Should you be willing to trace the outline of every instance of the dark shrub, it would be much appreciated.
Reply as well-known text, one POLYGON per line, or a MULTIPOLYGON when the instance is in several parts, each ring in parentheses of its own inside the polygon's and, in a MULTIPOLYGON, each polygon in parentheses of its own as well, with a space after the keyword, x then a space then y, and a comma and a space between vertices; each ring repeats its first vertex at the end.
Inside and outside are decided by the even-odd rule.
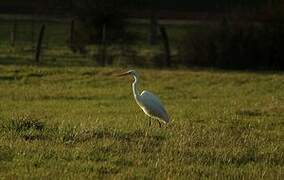
POLYGON ((222 23, 209 25, 207 29, 192 34, 188 34, 183 43, 183 47, 181 48, 182 62, 189 66, 209 66, 233 69, 284 69, 284 24, 277 22, 249 22, 245 21, 231 22, 224 20, 222 23))
POLYGON ((83 31, 77 34, 85 34, 84 38, 88 37, 87 42, 88 44, 99 43, 102 41, 103 33, 104 26, 106 31, 106 36, 107 41, 112 43, 121 41, 125 41, 128 37, 129 34, 126 30, 126 26, 127 24, 125 20, 126 16, 122 11, 124 5, 124 1, 110 0, 98 0, 94 1, 85 0, 81 1, 74 1, 74 8, 73 12, 74 16, 78 18, 79 23, 77 31, 83 31))
POLYGON ((129 32, 127 28, 128 23, 125 20, 126 16, 123 12, 125 0, 120 1, 114 0, 98 0, 94 1, 86 0, 80 1, 74 1, 74 7, 73 14, 76 19, 75 24, 75 48, 74 52, 81 52, 80 49, 86 49, 85 47, 89 45, 98 45, 95 52, 93 56, 96 61, 99 65, 109 65, 115 63, 114 55, 112 53, 109 49, 113 46, 119 45, 123 45, 132 43, 135 38, 134 34, 129 32))

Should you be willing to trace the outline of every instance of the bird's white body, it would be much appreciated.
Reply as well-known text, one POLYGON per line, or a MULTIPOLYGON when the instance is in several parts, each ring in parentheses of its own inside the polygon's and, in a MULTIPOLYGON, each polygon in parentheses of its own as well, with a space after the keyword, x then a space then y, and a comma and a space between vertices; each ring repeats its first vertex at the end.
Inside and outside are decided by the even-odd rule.
POLYGON ((159 99, 154 95, 150 92, 146 91, 143 91, 140 96, 141 99, 139 103, 137 101, 137 104, 141 107, 145 114, 151 117, 156 119, 161 120, 165 123, 171 122, 170 121, 170 119, 165 109, 159 99))
POLYGON ((144 112, 148 116, 161 121, 165 123, 169 123, 170 121, 170 119, 167 113, 167 112, 161 102, 155 95, 150 92, 144 90, 140 95, 138 88, 139 81, 139 77, 135 70, 131 70, 127 72, 122 75, 131 75, 134 77, 134 81, 132 84, 132 89, 134 97, 137 103, 144 112))

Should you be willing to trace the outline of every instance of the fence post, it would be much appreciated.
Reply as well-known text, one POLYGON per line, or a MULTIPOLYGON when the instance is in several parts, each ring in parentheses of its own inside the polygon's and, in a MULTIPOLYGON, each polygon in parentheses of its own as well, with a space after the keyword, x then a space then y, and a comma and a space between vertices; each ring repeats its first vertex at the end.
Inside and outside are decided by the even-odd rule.
POLYGON ((17 25, 18 27, 17 22, 17 21, 15 18, 13 24, 10 35, 10 42, 12 47, 16 46, 15 45, 16 39, 17 25))
POLYGON ((70 43, 69 46, 72 51, 73 51, 74 47, 74 19, 72 19, 71 22, 70 26, 70 30, 69 43, 70 43))
POLYGON ((31 21, 31 38, 32 48, 34 51, 34 47, 35 43, 34 44, 35 38, 35 19, 34 14, 31 21))
POLYGON ((150 41, 150 45, 154 45, 157 44, 158 40, 158 23, 157 16, 153 13, 150 18, 150 35, 149 39, 150 41))
POLYGON ((103 25, 102 34, 102 40, 101 49, 102 47, 101 51, 102 55, 101 53, 102 56, 101 59, 102 57, 101 61, 103 66, 107 65, 106 64, 106 57, 107 51, 106 36, 106 24, 103 25))
POLYGON ((160 26, 160 30, 164 46, 165 55, 165 59, 167 67, 170 67, 171 65, 171 55, 169 41, 168 36, 166 30, 164 26, 160 26))
POLYGON ((40 57, 42 46, 42 42, 44 35, 45 27, 44 23, 41 27, 39 35, 37 44, 35 57, 35 61, 38 62, 40 61, 40 57))

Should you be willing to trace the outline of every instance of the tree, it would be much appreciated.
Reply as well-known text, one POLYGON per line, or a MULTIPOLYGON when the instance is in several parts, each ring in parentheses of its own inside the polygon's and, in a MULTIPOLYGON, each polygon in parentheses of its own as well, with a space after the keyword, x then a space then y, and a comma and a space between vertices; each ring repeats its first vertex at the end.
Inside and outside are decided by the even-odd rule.
POLYGON ((107 57, 107 47, 111 44, 124 44, 130 42, 132 36, 126 29, 127 24, 125 20, 126 17, 122 10, 124 9, 124 0, 95 0, 97 1, 89 0, 83 0, 79 1, 74 1, 72 8, 72 15, 77 20, 75 31, 76 36, 74 40, 76 45, 76 41, 78 41, 81 47, 86 45, 97 44, 99 48, 97 49, 99 50, 96 59, 100 65, 105 65, 110 64, 112 60, 107 57))
POLYGON ((94 1, 90 0, 82 0, 80 1, 74 1, 72 13, 80 22, 84 29, 84 33, 88 34, 88 43, 98 43, 102 41, 103 28, 106 27, 106 34, 108 41, 117 41, 124 37, 126 31, 124 26, 126 25, 124 20, 125 16, 122 12, 121 9, 123 5, 123 1, 113 0, 98 0, 94 1))

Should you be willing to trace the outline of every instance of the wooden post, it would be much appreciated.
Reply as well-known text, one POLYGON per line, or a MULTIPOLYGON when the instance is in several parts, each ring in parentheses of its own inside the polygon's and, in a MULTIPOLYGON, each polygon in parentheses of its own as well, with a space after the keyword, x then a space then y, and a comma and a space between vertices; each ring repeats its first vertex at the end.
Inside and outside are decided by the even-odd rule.
POLYGON ((150 45, 154 45, 158 43, 158 24, 157 15, 156 17, 155 13, 152 13, 152 14, 150 18, 150 35, 149 39, 150 41, 150 45))
POLYGON ((160 26, 160 30, 164 46, 165 55, 165 59, 167 67, 170 67, 171 65, 171 55, 169 41, 168 36, 166 30, 164 26, 160 26))
POLYGON ((17 21, 18 20, 14 19, 13 25, 10 35, 10 42, 12 47, 16 46, 15 45, 16 39, 17 25, 17 21))
POLYGON ((34 47, 35 43, 34 44, 35 40, 35 17, 34 16, 36 15, 33 15, 31 23, 31 29, 32 33, 31 31, 31 38, 32 48, 34 51, 34 47))
POLYGON ((70 27, 70 35, 69 39, 70 37, 69 42, 70 44, 69 45, 71 49, 72 50, 74 46, 74 19, 72 19, 70 27))
POLYGON ((103 54, 101 54, 102 56, 101 59, 102 57, 101 61, 103 66, 107 65, 106 64, 106 55, 107 51, 106 36, 106 24, 103 25, 102 34, 102 42, 101 46, 102 48, 101 52, 103 54))
POLYGON ((43 37, 44 37, 45 26, 44 23, 41 27, 39 35, 37 44, 35 57, 35 61, 38 62, 40 61, 40 57, 42 46, 43 37))

